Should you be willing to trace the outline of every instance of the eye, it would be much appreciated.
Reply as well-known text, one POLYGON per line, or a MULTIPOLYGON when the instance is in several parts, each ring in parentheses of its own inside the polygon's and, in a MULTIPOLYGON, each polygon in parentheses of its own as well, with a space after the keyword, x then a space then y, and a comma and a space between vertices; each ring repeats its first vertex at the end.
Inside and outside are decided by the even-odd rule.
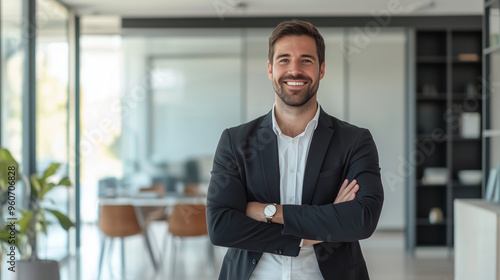
POLYGON ((289 60, 285 58, 280 60, 279 59, 279 63, 285 63, 289 61, 289 60))
POLYGON ((306 63, 312 63, 312 60, 308 59, 304 59, 303 62, 306 63))

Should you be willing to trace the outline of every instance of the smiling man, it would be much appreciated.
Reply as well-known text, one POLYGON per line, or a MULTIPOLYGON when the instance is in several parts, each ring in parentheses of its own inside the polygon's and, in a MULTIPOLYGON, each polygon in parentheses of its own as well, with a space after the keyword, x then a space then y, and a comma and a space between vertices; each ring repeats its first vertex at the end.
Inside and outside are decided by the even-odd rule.
POLYGON ((370 279, 358 240, 368 238, 375 230, 383 204, 383 191, 376 147, 369 131, 344 122, 325 113, 318 103, 316 96, 320 80, 325 76, 325 47, 323 38, 312 24, 303 21, 293 20, 281 23, 275 29, 269 39, 268 71, 275 93, 275 104, 269 113, 248 123, 224 130, 216 151, 207 200, 207 223, 210 237, 214 245, 229 247, 223 262, 219 279, 283 280, 298 279, 315 280, 320 279, 359 280, 370 279))

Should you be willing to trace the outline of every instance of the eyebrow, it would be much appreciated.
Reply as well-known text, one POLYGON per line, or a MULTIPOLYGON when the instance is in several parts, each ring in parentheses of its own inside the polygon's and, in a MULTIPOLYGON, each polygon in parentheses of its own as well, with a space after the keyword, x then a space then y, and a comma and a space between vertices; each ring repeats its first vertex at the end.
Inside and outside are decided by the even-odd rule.
MULTIPOLYGON (((307 54, 303 54, 302 56, 301 54, 301 58, 311 58, 312 60, 316 60, 315 56, 307 54)), ((281 54, 276 57, 276 61, 277 60, 283 57, 288 57, 291 55, 286 53, 285 54, 281 54)))

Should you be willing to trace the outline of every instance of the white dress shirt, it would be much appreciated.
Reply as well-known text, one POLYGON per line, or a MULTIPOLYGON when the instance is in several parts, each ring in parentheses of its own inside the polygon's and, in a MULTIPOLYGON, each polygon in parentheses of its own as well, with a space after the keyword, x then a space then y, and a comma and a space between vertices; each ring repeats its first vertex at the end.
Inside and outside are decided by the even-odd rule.
MULTIPOLYGON (((278 138, 279 163, 280 177, 280 205, 286 204, 301 205, 302 201, 303 181, 307 157, 315 128, 316 129, 319 117, 320 108, 318 103, 318 108, 314 117, 308 124, 303 132, 296 137, 292 138, 283 134, 278 125, 275 116, 275 106, 273 106, 272 117, 273 129, 278 138)), ((301 247, 298 257, 281 256, 264 252, 251 276, 249 280, 323 280, 314 250, 313 246, 301 247)))

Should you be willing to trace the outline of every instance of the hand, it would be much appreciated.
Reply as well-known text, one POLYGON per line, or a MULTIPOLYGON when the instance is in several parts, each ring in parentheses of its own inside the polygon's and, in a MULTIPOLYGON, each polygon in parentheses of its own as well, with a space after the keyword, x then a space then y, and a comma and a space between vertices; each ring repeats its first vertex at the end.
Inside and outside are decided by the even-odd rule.
MULTIPOLYGON (((358 185, 356 180, 354 179, 351 183, 346 179, 345 179, 333 204, 335 204, 343 202, 350 201, 354 199, 358 190, 359 190, 359 185, 358 185)), ((302 246, 303 247, 317 244, 322 242, 323 241, 304 239, 302 246)))
POLYGON ((323 241, 314 240, 304 239, 303 244, 302 242, 302 247, 313 245, 317 244, 322 242, 323 241))
POLYGON ((354 179, 350 184, 348 180, 349 179, 345 179, 333 204, 341 203, 342 202, 351 201, 355 198, 356 194, 359 189, 359 185, 358 185, 356 180, 354 179))

